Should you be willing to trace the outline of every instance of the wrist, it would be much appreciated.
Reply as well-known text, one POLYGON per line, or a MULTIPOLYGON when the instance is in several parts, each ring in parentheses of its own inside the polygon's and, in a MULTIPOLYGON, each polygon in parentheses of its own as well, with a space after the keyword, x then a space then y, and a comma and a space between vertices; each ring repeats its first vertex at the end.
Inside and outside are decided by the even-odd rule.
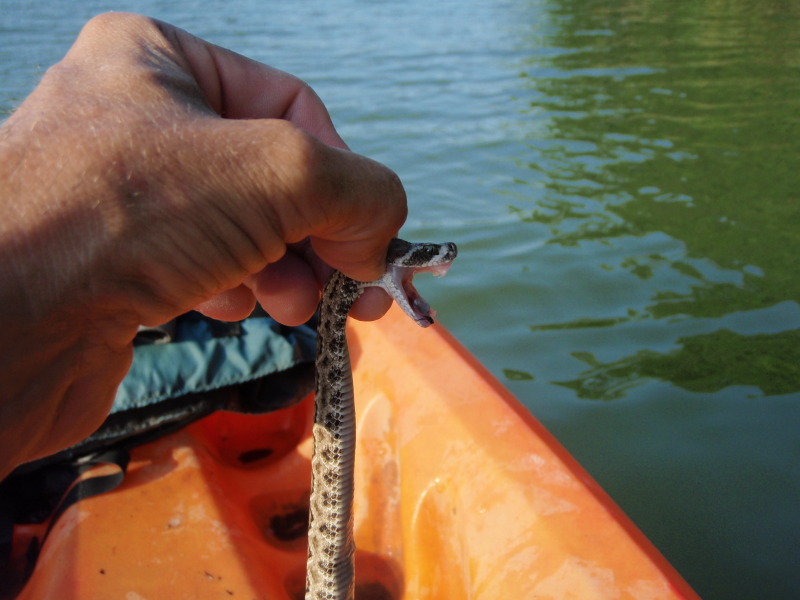
POLYGON ((86 407, 113 401, 113 391, 129 364, 129 345, 138 324, 111 285, 100 283, 107 272, 102 256, 109 255, 106 240, 95 231, 97 221, 74 206, 73 197, 58 185, 63 165, 54 164, 37 152, 35 135, 27 147, 16 144, 11 125, 0 127, 0 179, 4 184, 4 194, 0 201, 0 383, 0 477, 19 464, 58 451, 92 433, 104 411, 87 412, 86 407), (106 369, 86 369, 108 357, 106 369))

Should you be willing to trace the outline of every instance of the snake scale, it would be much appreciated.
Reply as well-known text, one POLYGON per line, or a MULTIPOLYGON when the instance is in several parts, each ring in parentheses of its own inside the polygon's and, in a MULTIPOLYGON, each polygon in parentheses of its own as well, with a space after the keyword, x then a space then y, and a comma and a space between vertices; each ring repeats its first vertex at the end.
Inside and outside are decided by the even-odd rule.
POLYGON ((337 271, 329 279, 324 289, 320 305, 316 365, 315 414, 313 428, 312 478, 309 516, 306 600, 354 600, 354 571, 353 506, 355 443, 355 412, 352 376, 345 332, 345 326, 350 307, 366 287, 376 286, 385 289, 404 311, 421 326, 425 327, 433 323, 433 311, 414 289, 411 280, 415 273, 426 271, 442 276, 458 253, 455 244, 415 244, 394 238, 388 248, 386 273, 374 282, 358 282, 337 271))

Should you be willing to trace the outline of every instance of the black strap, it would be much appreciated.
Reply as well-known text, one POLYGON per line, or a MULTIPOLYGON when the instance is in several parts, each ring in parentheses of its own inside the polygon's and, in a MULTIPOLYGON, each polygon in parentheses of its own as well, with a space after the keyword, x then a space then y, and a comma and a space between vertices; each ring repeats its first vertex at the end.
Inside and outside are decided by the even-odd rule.
POLYGON ((79 481, 72 486, 63 498, 51 516, 49 525, 42 541, 48 536, 53 526, 62 514, 71 506, 81 500, 88 498, 113 490, 121 484, 126 473, 130 458, 129 452, 121 449, 112 449, 96 456, 91 459, 88 465, 81 465, 81 473, 97 466, 106 465, 112 465, 119 468, 113 473, 94 477, 79 481))
POLYGON ((30 482, 26 478, 20 481, 5 481, 0 492, 0 599, 13 598, 22 588, 32 574, 41 549, 57 521, 69 507, 82 500, 113 490, 122 483, 130 460, 129 451, 122 449, 113 449, 81 460, 78 464, 64 465, 59 473, 49 478, 40 476, 38 481, 42 482, 38 489, 30 489, 30 482), (30 524, 45 522, 49 523, 41 539, 33 537, 26 552, 26 558, 23 566, 10 564, 14 541, 13 532, 15 524, 30 524), (44 514, 41 506, 32 507, 28 500, 38 492, 40 497, 52 496, 53 489, 44 491, 40 488, 54 484, 53 479, 63 479, 66 472, 71 473, 72 477, 60 499, 51 512, 44 514), (77 481, 78 477, 90 469, 102 465, 112 465, 118 468, 112 473, 77 481))

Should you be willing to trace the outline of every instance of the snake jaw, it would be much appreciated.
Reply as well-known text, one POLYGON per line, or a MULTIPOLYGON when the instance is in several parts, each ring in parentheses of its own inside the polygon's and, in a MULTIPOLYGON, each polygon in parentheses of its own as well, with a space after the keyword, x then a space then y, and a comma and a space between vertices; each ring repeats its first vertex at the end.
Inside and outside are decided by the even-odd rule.
POLYGON ((391 265, 387 265, 387 270, 383 277, 372 284, 385 290, 401 309, 421 327, 427 327, 433 324, 435 313, 430 306, 419 294, 412 282, 413 275, 420 270, 416 268, 391 265))
POLYGON ((382 278, 372 284, 385 290, 407 315, 415 321, 420 327, 427 327, 434 323, 435 312, 418 292, 412 282, 413 276, 418 273, 430 272, 439 277, 444 276, 449 269, 456 256, 457 251, 454 244, 410 244, 403 242, 409 246, 404 255, 388 262, 386 272, 382 278))

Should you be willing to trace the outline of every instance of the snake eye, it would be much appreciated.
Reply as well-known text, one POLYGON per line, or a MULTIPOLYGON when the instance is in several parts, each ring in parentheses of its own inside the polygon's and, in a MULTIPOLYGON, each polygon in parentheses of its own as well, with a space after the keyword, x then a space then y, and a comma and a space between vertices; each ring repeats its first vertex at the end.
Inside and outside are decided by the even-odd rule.
POLYGON ((457 246, 453 243, 411 243, 395 238, 390 243, 387 255, 387 263, 397 266, 406 267, 418 267, 422 268, 448 264, 457 257, 457 246))

